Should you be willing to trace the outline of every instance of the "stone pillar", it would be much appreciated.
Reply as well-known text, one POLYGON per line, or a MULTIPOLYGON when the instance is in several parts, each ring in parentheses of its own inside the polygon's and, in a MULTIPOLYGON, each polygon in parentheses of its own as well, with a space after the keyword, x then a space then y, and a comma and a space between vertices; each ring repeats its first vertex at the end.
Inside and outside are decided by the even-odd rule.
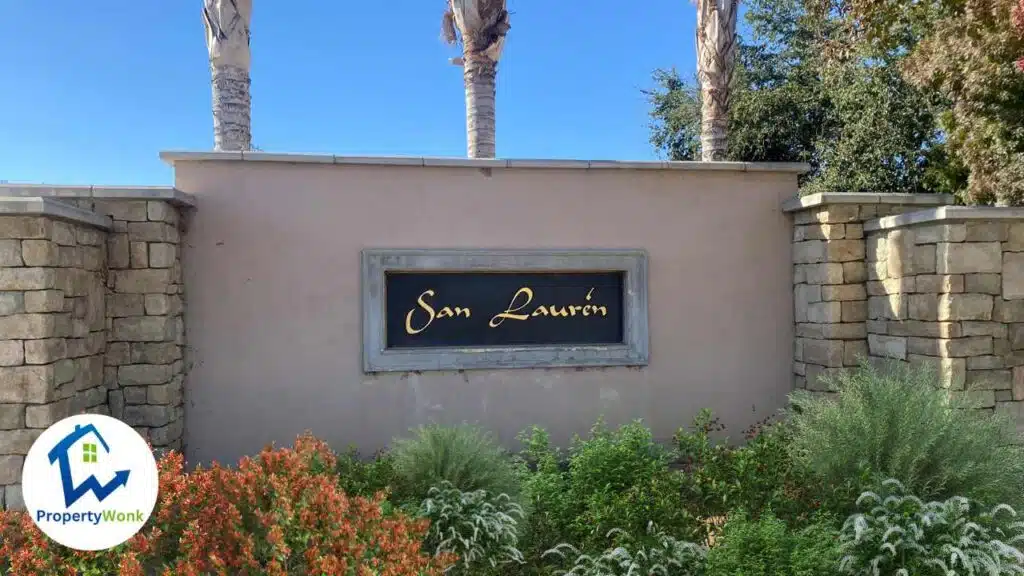
POLYGON ((9 211, 37 211, 36 215, 0 216, 0 389, 0 505, 10 509, 22 509, 20 478, 24 458, 31 445, 44 429, 60 419, 81 412, 108 413, 106 390, 103 386, 103 354, 105 346, 104 276, 105 260, 105 220, 62 204, 38 199, 33 204, 19 199, 4 207, 9 211), (60 214, 64 219, 47 214, 60 214))
POLYGON ((192 198, 173 189, 22 186, 0 185, 0 446, 0 508, 22 509, 20 478, 24 458, 31 445, 46 427, 68 416, 84 412, 110 414, 130 424, 147 437, 156 449, 181 448, 184 422, 182 349, 184 344, 182 273, 179 251, 179 207, 193 206, 192 198))
POLYGON ((157 448, 181 449, 184 423, 183 386, 184 373, 183 352, 184 339, 182 271, 180 257, 179 212, 167 201, 96 201, 96 210, 111 217, 114 227, 107 240, 108 266, 106 321, 109 330, 105 375, 112 414, 135 428, 157 448))
POLYGON ((948 196, 852 194, 818 194, 794 199, 784 204, 784 210, 793 213, 794 315, 796 325, 794 351, 794 387, 821 392, 827 391, 827 385, 820 379, 833 371, 856 365, 869 356, 867 335, 869 272, 866 262, 867 247, 865 241, 863 223, 867 220, 928 205, 952 202, 948 196))
POLYGON ((866 355, 865 332, 866 307, 864 249, 863 230, 860 221, 860 205, 843 204, 820 207, 796 214, 793 250, 794 274, 794 312, 796 324, 795 361, 796 386, 818 389, 818 377, 833 369, 855 364, 859 356, 866 355))
POLYGON ((872 356, 896 358, 936 367, 946 388, 969 396, 980 409, 996 409, 1013 415, 1024 431, 1024 249, 1024 209, 947 207, 869 222, 870 293, 874 294, 870 301, 869 346, 872 356))

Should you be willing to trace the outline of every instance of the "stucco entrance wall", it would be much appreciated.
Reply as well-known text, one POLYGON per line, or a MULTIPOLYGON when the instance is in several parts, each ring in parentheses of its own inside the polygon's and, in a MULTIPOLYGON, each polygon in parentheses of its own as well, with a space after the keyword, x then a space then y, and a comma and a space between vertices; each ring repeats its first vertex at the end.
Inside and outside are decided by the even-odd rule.
POLYGON ((286 443, 307 429, 341 449, 351 444, 367 453, 383 447, 395 436, 423 423, 480 423, 511 445, 517 432, 535 424, 547 427, 557 443, 586 430, 603 414, 612 425, 640 417, 665 439, 703 407, 713 408, 737 437, 743 428, 783 407, 792 385, 793 316, 791 218, 782 211, 782 201, 796 194, 801 165, 372 158, 251 153, 169 153, 162 154, 175 168, 175 188, 196 200, 182 245, 188 343, 186 451, 191 462, 232 461, 271 442, 286 443), (629 249, 647 252, 650 356, 646 366, 495 369, 365 373, 362 362, 360 253, 367 248, 511 249, 629 249))

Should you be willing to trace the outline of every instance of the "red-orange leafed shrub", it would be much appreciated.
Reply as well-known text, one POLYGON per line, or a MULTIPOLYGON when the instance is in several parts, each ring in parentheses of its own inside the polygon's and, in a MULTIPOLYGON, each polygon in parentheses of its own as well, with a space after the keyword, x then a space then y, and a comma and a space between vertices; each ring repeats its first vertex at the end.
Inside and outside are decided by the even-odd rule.
POLYGON ((181 455, 173 452, 160 459, 160 494, 157 506, 143 531, 117 549, 96 553, 73 552, 47 540, 24 513, 0 513, 0 565, 21 576, 64 574, 100 574, 188 576, 213 575, 236 576, 349 575, 416 576, 439 575, 456 560, 449 557, 434 558, 420 548, 427 524, 399 515, 384 517, 379 499, 348 498, 337 485, 333 472, 336 458, 323 442, 304 434, 291 449, 266 449, 255 457, 242 459, 237 468, 210 467, 185 474, 181 455))

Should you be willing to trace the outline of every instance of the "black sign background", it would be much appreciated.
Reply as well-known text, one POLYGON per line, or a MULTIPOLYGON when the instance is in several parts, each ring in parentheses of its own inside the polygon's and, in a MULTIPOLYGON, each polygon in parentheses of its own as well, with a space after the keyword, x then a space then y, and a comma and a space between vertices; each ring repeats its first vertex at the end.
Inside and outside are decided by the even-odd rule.
MULTIPOLYGON (((577 344, 614 344, 624 342, 624 272, 570 273, 448 273, 386 272, 385 277, 386 348, 450 347, 577 344), (514 313, 531 314, 537 307, 597 305, 607 307, 607 316, 578 314, 565 317, 538 316, 520 320, 506 318, 499 326, 491 329, 489 322, 495 315, 508 309, 516 292, 524 286, 533 290, 534 296, 530 303, 514 313), (430 316, 416 301, 426 290, 434 290, 434 295, 426 300, 437 313, 446 306, 453 309, 457 306, 471 309, 470 319, 460 316, 435 318, 424 331, 411 335, 406 332, 406 317, 410 310, 414 310, 412 327, 420 329, 430 316), (592 288, 591 301, 584 299, 592 288)), ((517 306, 526 299, 521 295, 517 306)))

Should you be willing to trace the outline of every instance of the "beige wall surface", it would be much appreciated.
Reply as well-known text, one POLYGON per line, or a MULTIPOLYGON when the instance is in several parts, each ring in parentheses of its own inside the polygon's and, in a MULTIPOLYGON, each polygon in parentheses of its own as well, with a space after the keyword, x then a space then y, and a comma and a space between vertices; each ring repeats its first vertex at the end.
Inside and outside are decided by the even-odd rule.
POLYGON ((797 189, 794 173, 691 170, 494 169, 489 175, 476 168, 293 164, 273 162, 191 161, 176 164, 176 187, 197 197, 184 239, 188 360, 186 430, 187 457, 191 462, 234 461, 272 441, 285 445, 306 429, 341 449, 352 443, 366 454, 385 446, 392 437, 422 423, 483 423, 511 446, 516 433, 534 423, 548 428, 557 443, 586 431, 602 413, 612 425, 640 417, 665 439, 703 407, 713 408, 738 439, 743 428, 781 408, 792 385, 793 308, 790 219, 779 205, 797 189), (643 368, 566 368, 367 374, 361 370, 360 251, 364 248, 432 248, 643 248, 649 255, 650 365, 643 368))

